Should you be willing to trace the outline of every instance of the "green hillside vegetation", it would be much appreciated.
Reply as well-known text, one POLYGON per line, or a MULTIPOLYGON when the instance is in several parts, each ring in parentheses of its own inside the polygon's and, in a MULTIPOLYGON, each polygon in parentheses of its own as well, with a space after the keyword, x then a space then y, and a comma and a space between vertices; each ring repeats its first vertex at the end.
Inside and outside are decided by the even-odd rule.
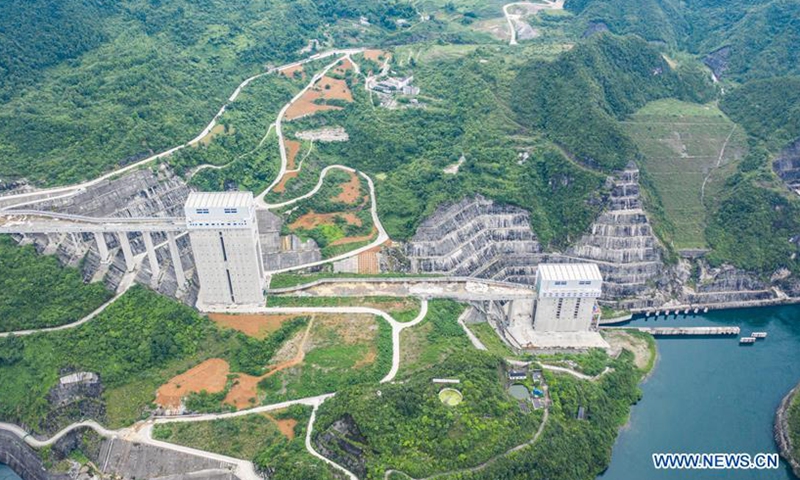
MULTIPOLYGON (((544 243, 561 244, 583 231, 599 211, 597 199, 603 188, 605 177, 569 161, 561 151, 532 132, 524 132, 508 105, 514 101, 514 67, 505 56, 490 49, 480 48, 455 60, 430 63, 417 63, 413 70, 415 82, 421 87, 427 108, 384 109, 373 105, 368 94, 361 88, 353 88, 354 102, 341 111, 319 113, 309 118, 292 122, 291 129, 299 130, 327 125, 342 125, 351 137, 348 142, 315 145, 315 154, 305 160, 303 168, 320 170, 325 164, 340 163, 365 171, 375 180, 379 215, 390 236, 398 241, 411 237, 419 223, 443 201, 457 200, 466 195, 480 193, 502 202, 520 206, 530 211, 534 230, 544 243), (445 173, 444 169, 458 161, 463 153, 466 160, 456 175, 445 173), (522 151, 529 152, 530 158, 521 162, 522 151)), ((315 181, 314 174, 301 175, 299 179, 310 187, 315 181)))
POLYGON ((723 75, 739 81, 781 75, 800 73, 799 53, 796 46, 800 40, 800 0, 691 0, 684 2, 672 0, 567 0, 564 8, 576 14, 584 27, 600 22, 616 34, 636 34, 649 41, 666 43, 669 48, 681 49, 703 56, 724 47, 728 49, 722 64, 723 75))
POLYGON ((326 480, 334 478, 326 464, 310 455, 305 448, 305 436, 310 414, 310 407, 295 405, 284 411, 275 412, 270 415, 278 421, 293 420, 297 422, 294 427, 294 438, 290 439, 279 431, 274 421, 264 415, 256 414, 226 419, 201 422, 181 422, 156 425, 153 430, 154 438, 172 443, 252 461, 261 470, 270 471, 270 479, 277 480, 315 479, 326 480))
MULTIPOLYGON (((414 375, 403 384, 382 385, 378 396, 374 387, 366 385, 343 390, 320 407, 315 428, 317 442, 332 423, 345 417, 352 421, 362 438, 357 443, 366 461, 367 478, 383 478, 386 469, 397 469, 415 478, 452 471, 442 478, 474 479, 525 478, 550 479, 593 479, 607 466, 618 428, 626 421, 630 405, 641 397, 637 385, 642 373, 633 366, 633 356, 628 351, 612 362, 614 369, 597 382, 582 381, 567 375, 547 375, 553 405, 542 436, 535 444, 505 456, 507 450, 531 439, 541 418, 541 411, 525 414, 504 390, 499 358, 487 353, 471 350, 453 353, 432 368, 414 375), (445 407, 435 394, 441 387, 431 383, 430 378, 459 378, 464 401, 456 407, 445 407), (491 458, 495 459, 487 468, 473 473, 457 470, 479 464, 491 458), (579 406, 590 412, 587 420, 576 420, 579 406)), ((343 456, 344 449, 340 446, 335 452, 343 456)), ((392 478, 406 478, 398 473, 392 478)))
POLYGON ((40 184, 57 184, 90 178, 117 166, 188 141, 205 126, 237 85, 246 77, 264 69, 264 65, 281 63, 296 57, 309 38, 324 38, 322 30, 328 25, 365 15, 376 24, 363 37, 356 31, 335 25, 329 31, 338 45, 373 40, 396 28, 394 20, 416 15, 408 3, 389 0, 372 2, 290 1, 251 2, 243 0, 195 3, 187 0, 167 0, 160 2, 138 0, 101 4, 72 0, 60 8, 50 8, 51 1, 39 0, 35 2, 12 2, 13 15, 0 15, 0 32, 4 32, 2 46, 15 64, 1 67, 12 70, 12 79, 2 85, 7 98, 0 109, 0 174, 4 179, 26 177, 40 184), (40 30, 59 31, 38 37, 29 47, 13 47, 15 43, 37 36, 40 30), (30 16, 38 17, 35 23, 24 20, 30 16))
POLYGON ((62 267, 54 256, 39 256, 33 246, 18 247, 8 236, 0 236, 0 332, 14 331, 57 326, 74 322, 89 314, 113 295, 101 283, 84 284, 78 269, 66 267, 62 267))
POLYGON ((375 386, 371 385, 344 389, 320 407, 315 429, 317 437, 337 420, 346 416, 351 418, 365 439, 364 459, 367 464, 368 478, 383 478, 384 470, 391 468, 404 471, 416 479, 435 473, 477 464, 529 439, 541 421, 542 412, 524 414, 513 399, 505 392, 499 358, 476 351, 458 353, 450 356, 441 364, 400 384, 385 384, 380 387, 381 394, 377 396, 375 386), (431 382, 431 378, 459 378, 462 382, 457 386, 465 400, 457 407, 449 407, 442 404, 437 395, 442 386, 431 382))
POLYGON ((620 169, 637 156, 636 146, 616 121, 632 113, 649 101, 670 97, 691 101, 704 101, 712 97, 713 91, 698 68, 686 66, 673 70, 658 51, 639 38, 603 34, 577 46, 552 62, 534 61, 520 71, 515 84, 516 99, 514 106, 522 123, 530 128, 544 130, 550 139, 562 146, 581 163, 605 171, 620 169))
POLYGON ((609 464, 611 457, 611 450, 619 428, 627 421, 631 405, 640 399, 641 394, 637 386, 642 374, 633 364, 633 355, 625 350, 613 364, 614 370, 597 382, 580 381, 568 375, 547 375, 549 387, 554 404, 542 437, 530 448, 526 448, 500 458, 486 469, 453 477, 465 480, 516 478, 521 475, 533 480, 588 480, 596 478, 609 464), (587 420, 575 419, 579 406, 588 412, 587 420))
POLYGON ((800 395, 795 394, 787 413, 790 440, 791 442, 793 458, 800 459, 800 395))
POLYGON ((198 145, 192 148, 186 148, 163 160, 180 174, 188 177, 198 165, 206 164, 224 167, 220 169, 203 169, 191 176, 190 184, 203 191, 248 190, 259 193, 269 185, 278 173, 280 162, 279 148, 274 128, 267 134, 279 111, 300 89, 301 81, 291 80, 280 74, 270 74, 254 80, 226 110, 219 122, 225 129, 225 134, 215 135, 207 145, 198 145))
MULTIPOLYGON (((714 105, 702 105, 670 100, 659 100, 646 105, 621 124, 624 130, 633 140, 642 154, 639 164, 649 178, 651 187, 659 197, 664 210, 666 225, 658 225, 669 232, 668 237, 675 249, 707 247, 705 232, 708 208, 714 204, 727 178, 736 171, 736 165, 746 152, 746 135, 742 129, 732 122, 714 105)), ((657 222, 661 219, 656 215, 653 220, 657 222)))
POLYGON ((90 371, 98 373, 105 388, 102 398, 83 400, 81 404, 100 404, 106 408, 106 417, 96 419, 114 428, 128 425, 147 413, 157 388, 173 376, 209 358, 219 357, 228 360, 232 372, 262 374, 265 366, 280 344, 304 326, 308 319, 302 317, 286 323, 277 331, 263 340, 257 340, 235 331, 218 329, 215 324, 191 309, 140 286, 135 286, 92 321, 77 328, 22 337, 0 338, 0 384, 4 393, 0 408, 0 420, 28 426, 35 431, 53 431, 81 416, 76 403, 60 409, 49 406, 47 394, 65 371, 90 371))
POLYGON ((800 76, 780 77, 749 82, 725 95, 720 102, 721 109, 732 119, 744 127, 748 133, 775 152, 800 136, 800 76))

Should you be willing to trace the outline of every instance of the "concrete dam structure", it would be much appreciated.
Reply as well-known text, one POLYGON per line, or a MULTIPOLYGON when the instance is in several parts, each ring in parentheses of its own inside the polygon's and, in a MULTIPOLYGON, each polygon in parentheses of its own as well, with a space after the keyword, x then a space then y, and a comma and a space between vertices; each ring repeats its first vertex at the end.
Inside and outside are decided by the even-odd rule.
POLYGON ((470 276, 532 285, 535 278, 536 266, 540 260, 541 247, 531 229, 528 212, 520 208, 496 203, 480 195, 463 199, 458 203, 440 206, 433 215, 424 221, 405 249, 411 263, 411 270, 416 273, 439 273, 455 276, 470 276))

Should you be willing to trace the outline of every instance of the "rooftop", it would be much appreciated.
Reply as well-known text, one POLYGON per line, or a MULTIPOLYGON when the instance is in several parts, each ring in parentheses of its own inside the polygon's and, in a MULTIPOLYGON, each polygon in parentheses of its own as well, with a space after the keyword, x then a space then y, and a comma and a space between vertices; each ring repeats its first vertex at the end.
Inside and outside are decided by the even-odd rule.
POLYGON ((568 281, 583 280, 593 280, 602 281, 602 277, 597 264, 591 263, 563 263, 561 264, 541 264, 538 266, 537 273, 542 280, 564 280, 568 281))
POLYGON ((248 207, 252 206, 254 201, 252 192, 240 192, 191 192, 188 196, 185 205, 186 208, 213 208, 236 207, 248 207))

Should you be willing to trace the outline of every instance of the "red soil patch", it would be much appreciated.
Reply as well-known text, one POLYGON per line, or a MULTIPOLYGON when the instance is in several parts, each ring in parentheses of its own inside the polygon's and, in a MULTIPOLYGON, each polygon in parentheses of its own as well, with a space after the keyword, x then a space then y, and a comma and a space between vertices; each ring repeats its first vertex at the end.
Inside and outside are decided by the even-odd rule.
POLYGON ((342 192, 333 199, 333 200, 350 204, 354 203, 359 198, 360 190, 360 181, 356 173, 350 172, 350 181, 341 184, 342 192))
POLYGON ((298 229, 298 228, 310 230, 317 226, 322 225, 333 224, 336 217, 342 217, 347 223, 358 226, 362 225, 361 220, 353 213, 333 213, 319 214, 312 211, 303 215, 293 222, 290 226, 291 229, 298 229))
POLYGON ((300 72, 300 78, 304 80, 306 77, 302 63, 301 65, 296 65, 285 68, 279 71, 284 75, 289 78, 295 78, 295 72, 300 72))
POLYGON ((297 316, 293 315, 276 315, 254 314, 239 314, 235 315, 227 314, 212 313, 208 315, 211 320, 221 326, 233 329, 255 338, 262 339, 271 333, 278 330, 283 323, 297 316))
POLYGON ((379 49, 369 49, 365 50, 363 54, 366 59, 377 62, 381 62, 380 56, 381 58, 382 56, 384 60, 391 59, 391 54, 379 49))
POLYGON ((296 157, 301 147, 301 143, 297 141, 293 140, 285 140, 284 144, 286 149, 287 159, 287 169, 292 170, 296 169, 295 162, 296 157))
POLYGON ((377 231, 374 227, 372 232, 368 235, 353 237, 347 237, 341 238, 330 243, 330 245, 339 245, 370 240, 376 233, 377 231))
POLYGON ((344 80, 335 79, 330 77, 323 77, 316 85, 309 89, 296 101, 289 107, 285 113, 285 119, 288 121, 313 114, 319 111, 334 110, 339 110, 343 107, 315 103, 315 100, 329 100, 333 99, 342 100, 349 102, 353 101, 352 93, 344 80))
POLYGON ((273 189, 274 192, 279 193, 283 193, 289 180, 298 176, 300 172, 292 171, 293 172, 287 171, 281 179, 281 180, 273 189))
POLYGON ((376 274, 380 273, 380 269, 378 257, 376 252, 372 251, 373 248, 358 255, 358 274, 376 274))
POLYGON ((265 412, 264 416, 274 423, 282 434, 289 440, 293 440, 295 437, 294 429, 297 424, 297 420, 292 418, 279 420, 275 418, 271 415, 265 412))
POLYGON ((335 73, 343 75, 345 74, 347 70, 350 70, 354 68, 353 63, 347 58, 343 59, 333 70, 335 73))
POLYGON ((314 322, 313 316, 304 333, 304 335, 295 357, 291 360, 274 365, 269 372, 259 377, 246 374, 240 374, 238 379, 234 380, 234 384, 223 402, 228 403, 239 409, 245 408, 253 406, 257 401, 257 386, 260 381, 271 376, 280 371, 302 363, 305 355, 305 344, 314 322))
POLYGON ((229 365, 224 359, 213 358, 205 361, 182 374, 176 376, 157 390, 156 403, 161 406, 170 409, 176 409, 180 406, 182 398, 192 392, 198 393, 204 390, 210 393, 217 393, 224 390, 229 372, 229 365))

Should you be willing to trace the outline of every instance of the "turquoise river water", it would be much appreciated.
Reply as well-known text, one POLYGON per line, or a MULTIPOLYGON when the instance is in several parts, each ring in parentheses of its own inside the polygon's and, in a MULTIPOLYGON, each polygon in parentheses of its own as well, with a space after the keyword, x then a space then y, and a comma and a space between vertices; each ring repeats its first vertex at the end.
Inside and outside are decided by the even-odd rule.
POLYGON ((0 480, 21 480, 19 476, 14 473, 11 469, 4 464, 0 463, 0 480))
POLYGON ((744 335, 757 331, 768 331, 768 338, 750 346, 740 346, 736 337, 662 337, 657 339, 659 359, 649 378, 641 386, 644 398, 632 408, 629 424, 622 429, 613 450, 611 464, 600 480, 748 479, 787 480, 795 478, 784 462, 778 470, 655 470, 652 461, 652 453, 777 453, 777 447, 773 438, 774 414, 781 400, 800 380, 800 305, 712 312, 702 315, 664 319, 663 315, 657 320, 636 319, 627 325, 634 326, 740 326, 744 335))

